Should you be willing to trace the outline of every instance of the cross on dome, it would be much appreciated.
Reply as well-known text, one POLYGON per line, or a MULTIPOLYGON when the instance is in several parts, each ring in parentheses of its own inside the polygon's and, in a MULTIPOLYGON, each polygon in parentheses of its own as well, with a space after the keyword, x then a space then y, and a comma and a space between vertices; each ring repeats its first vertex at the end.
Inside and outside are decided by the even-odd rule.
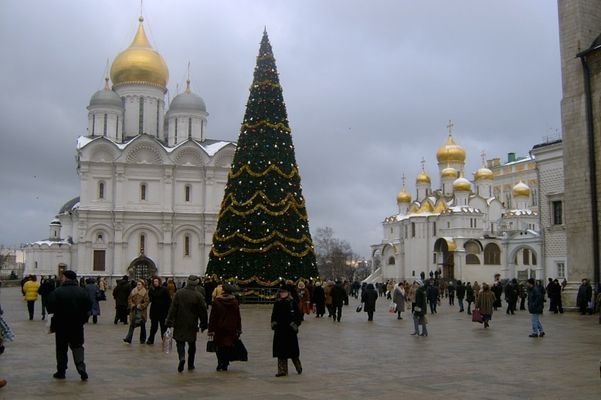
POLYGON ((454 127, 454 125, 450 119, 449 118, 449 122, 447 126, 446 126, 448 130, 450 136, 451 134, 452 136, 452 131, 454 127))

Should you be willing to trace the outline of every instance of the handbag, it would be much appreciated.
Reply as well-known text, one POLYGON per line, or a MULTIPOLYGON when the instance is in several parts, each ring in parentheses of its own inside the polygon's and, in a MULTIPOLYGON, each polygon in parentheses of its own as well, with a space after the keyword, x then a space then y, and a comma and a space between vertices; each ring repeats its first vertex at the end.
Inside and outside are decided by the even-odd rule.
POLYGON ((392 302, 389 307, 389 313, 396 313, 397 309, 396 303, 392 302))
POLYGON ((213 353, 215 353, 217 350, 217 346, 214 341, 212 337, 207 341, 206 348, 206 352, 213 353))
POLYGON ((361 312, 363 308, 363 304, 359 304, 356 309, 356 311, 357 313, 361 312))
POLYGON ((134 327, 138 327, 143 325, 142 311, 138 309, 135 310, 134 319, 134 327))
POLYGON ((172 352, 173 344, 173 335, 172 328, 167 328, 164 335, 163 336, 162 349, 165 354, 168 354, 172 352))
POLYGON ((472 322, 484 323, 483 322, 483 318, 481 314, 479 309, 474 309, 472 312, 472 322))
POLYGON ((232 354, 230 360, 231 361, 241 361, 245 362, 248 361, 248 352, 240 338, 238 338, 235 342, 233 348, 232 354))

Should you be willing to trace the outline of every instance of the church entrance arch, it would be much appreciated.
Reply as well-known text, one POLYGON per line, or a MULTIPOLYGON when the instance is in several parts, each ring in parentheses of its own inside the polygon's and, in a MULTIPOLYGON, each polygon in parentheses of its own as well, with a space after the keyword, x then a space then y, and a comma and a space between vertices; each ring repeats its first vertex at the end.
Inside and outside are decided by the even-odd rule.
POLYGON ((440 260, 437 265, 439 269, 442 269, 442 277, 445 279, 454 279, 454 252, 456 249, 456 244, 454 240, 445 238, 440 238, 435 242, 434 247, 434 251, 440 256, 436 258, 440 260))
POLYGON ((150 279, 157 274, 157 268, 153 260, 149 258, 142 254, 131 262, 128 268, 127 272, 130 279, 142 279, 146 281, 150 279))

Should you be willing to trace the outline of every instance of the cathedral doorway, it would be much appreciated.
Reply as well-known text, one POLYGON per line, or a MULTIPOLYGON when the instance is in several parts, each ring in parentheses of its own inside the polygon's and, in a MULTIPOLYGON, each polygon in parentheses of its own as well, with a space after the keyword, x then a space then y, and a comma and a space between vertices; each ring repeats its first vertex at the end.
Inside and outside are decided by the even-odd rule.
POLYGON ((142 254, 131 262, 128 268, 127 272, 130 279, 142 279, 147 281, 157 274, 157 268, 154 262, 149 258, 142 254))
POLYGON ((454 252, 456 249, 456 244, 453 239, 440 238, 435 242, 434 246, 434 250, 439 256, 440 261, 437 266, 442 269, 442 278, 446 280, 455 278, 454 273, 454 252))

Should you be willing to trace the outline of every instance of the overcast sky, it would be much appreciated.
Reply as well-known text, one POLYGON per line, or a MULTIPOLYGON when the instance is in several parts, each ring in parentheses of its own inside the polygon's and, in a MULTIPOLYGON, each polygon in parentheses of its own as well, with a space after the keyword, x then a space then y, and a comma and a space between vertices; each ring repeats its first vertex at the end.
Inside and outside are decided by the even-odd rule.
MULTIPOLYGON (((464 0, 360 1, 356 0, 220 1, 145 0, 143 10, 147 32, 154 47, 162 54, 171 72, 168 87, 172 97, 185 83, 187 63, 191 62, 192 89, 204 98, 209 112, 208 138, 237 140, 263 28, 267 26, 283 88, 312 229, 330 225, 338 237, 349 241, 357 254, 368 256, 369 245, 381 241, 381 220, 397 211, 395 198, 402 185, 401 174, 408 175, 408 187, 413 194, 422 156, 437 188, 436 150, 446 142, 448 119, 453 120, 455 141, 466 149, 468 179, 479 166, 481 150, 489 157, 506 158, 507 151, 524 155, 547 136, 559 136, 561 88, 557 3, 549 0, 464 0)), ((89 96, 102 87, 107 62, 130 44, 136 29, 140 6, 138 0, 64 1, 1 0, 0 5, 0 209, 0 244, 13 245, 47 238, 49 222, 64 202, 80 194, 75 159, 76 138, 86 133, 89 96)))

